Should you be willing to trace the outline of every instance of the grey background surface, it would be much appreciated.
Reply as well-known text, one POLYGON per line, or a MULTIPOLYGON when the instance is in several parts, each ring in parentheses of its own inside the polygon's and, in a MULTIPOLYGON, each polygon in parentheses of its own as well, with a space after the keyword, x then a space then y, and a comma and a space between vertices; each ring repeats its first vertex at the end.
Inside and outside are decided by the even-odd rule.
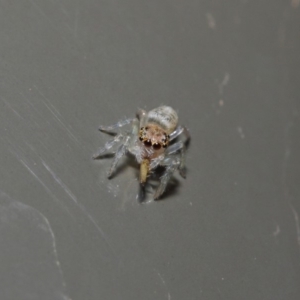
POLYGON ((22 299, 169 299, 271 299, 300 300, 300 159, 299 87, 300 71, 300 0, 282 1, 224 1, 64 0, 16 1, 0 0, 0 163, 0 282, 1 300, 22 299), (109 138, 96 130, 100 124, 110 124, 124 117, 134 116, 137 108, 151 109, 163 103, 172 106, 178 111, 181 123, 189 128, 192 138, 187 157, 188 174, 186 181, 176 175, 177 184, 160 201, 142 205, 136 201, 138 166, 123 166, 112 180, 106 180, 106 172, 112 160, 92 161, 91 156, 109 138))

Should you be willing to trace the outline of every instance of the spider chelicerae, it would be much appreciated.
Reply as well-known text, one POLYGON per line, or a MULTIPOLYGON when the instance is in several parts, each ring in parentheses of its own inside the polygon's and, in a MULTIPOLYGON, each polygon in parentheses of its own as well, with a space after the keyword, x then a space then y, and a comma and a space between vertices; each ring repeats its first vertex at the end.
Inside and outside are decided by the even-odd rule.
POLYGON ((132 154, 140 165, 140 200, 143 200, 145 192, 145 187, 148 175, 159 166, 164 166, 164 172, 160 178, 159 184, 154 196, 155 200, 159 198, 163 193, 173 173, 178 170, 182 177, 185 177, 185 157, 186 145, 190 138, 188 131, 184 126, 178 125, 178 116, 174 109, 168 106, 161 106, 148 112, 144 110, 138 110, 136 118, 129 118, 122 120, 111 126, 100 126, 99 130, 106 133, 115 134, 114 138, 110 140, 93 155, 93 159, 97 159, 110 150, 115 153, 113 161, 108 173, 108 178, 111 178, 116 168, 119 161, 127 152, 132 154), (120 129, 127 125, 131 125, 131 131, 121 131, 120 129))

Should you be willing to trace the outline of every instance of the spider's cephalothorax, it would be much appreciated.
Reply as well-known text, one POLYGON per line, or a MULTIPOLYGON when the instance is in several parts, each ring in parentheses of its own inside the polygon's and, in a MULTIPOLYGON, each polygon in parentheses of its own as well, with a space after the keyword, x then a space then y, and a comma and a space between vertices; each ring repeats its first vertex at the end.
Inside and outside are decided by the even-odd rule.
POLYGON ((160 184, 154 196, 156 200, 164 191, 167 184, 171 176, 175 170, 179 169, 181 175, 184 176, 184 164, 185 144, 189 138, 188 131, 183 127, 178 125, 178 116, 172 107, 165 106, 161 106, 148 112, 140 109, 137 114, 137 118, 123 120, 111 126, 101 126, 99 129, 106 132, 111 132, 130 123, 132 127, 131 131, 126 133, 118 133, 113 140, 106 143, 104 147, 99 149, 93 158, 97 158, 118 144, 119 146, 116 151, 115 158, 110 169, 108 176, 110 177, 114 171, 119 160, 127 151, 134 155, 140 165, 140 181, 142 188, 145 185, 149 172, 153 170, 160 165, 165 166, 165 172, 160 180, 160 184), (185 135, 185 142, 181 141, 174 142, 183 132, 185 135))
POLYGON ((165 131, 159 126, 155 124, 149 124, 145 127, 142 127, 139 132, 139 140, 143 143, 145 147, 152 147, 153 149, 154 150, 158 152, 160 150, 167 147, 169 142, 169 135, 167 135, 165 131))

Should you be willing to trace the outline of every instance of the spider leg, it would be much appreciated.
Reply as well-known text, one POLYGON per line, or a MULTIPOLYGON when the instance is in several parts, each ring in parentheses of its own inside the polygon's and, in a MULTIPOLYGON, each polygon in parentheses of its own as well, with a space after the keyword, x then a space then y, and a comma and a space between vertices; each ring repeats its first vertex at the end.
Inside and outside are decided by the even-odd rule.
POLYGON ((139 125, 139 120, 137 119, 133 119, 132 124, 132 129, 129 135, 129 139, 128 144, 130 148, 134 146, 136 142, 137 136, 138 138, 139 128, 140 130, 139 125))
POLYGON ((175 153, 179 151, 180 150, 182 150, 185 146, 183 142, 181 141, 179 141, 174 144, 168 147, 166 151, 166 155, 174 154, 175 153))
POLYGON ((147 120, 147 116, 148 116, 146 111, 142 109, 140 109, 137 111, 137 115, 139 119, 140 123, 140 127, 146 126, 145 125, 147 120))
POLYGON ((99 130, 103 132, 112 133, 117 129, 122 127, 133 122, 135 120, 132 118, 126 118, 128 119, 121 120, 116 123, 112 125, 106 126, 102 126, 104 125, 99 126, 99 130))
POLYGON ((154 195, 154 199, 157 200, 163 193, 170 179, 173 174, 178 168, 180 164, 180 158, 177 156, 173 156, 175 157, 168 157, 163 160, 161 164, 162 166, 163 164, 166 168, 165 172, 160 179, 160 183, 154 195))
POLYGON ((166 154, 161 154, 161 155, 151 160, 149 167, 149 170, 153 170, 154 169, 159 165, 160 165, 163 160, 164 159, 166 154))
POLYGON ((178 168, 179 170, 180 175, 184 178, 186 178, 185 161, 186 148, 185 144, 181 141, 178 142, 170 146, 167 150, 166 156, 167 155, 173 154, 179 152, 180 158, 180 164, 178 168))
POLYGON ((180 152, 180 160, 179 171, 180 175, 184 178, 186 178, 186 171, 185 162, 186 152, 186 148, 184 145, 180 152))
POLYGON ((189 142, 190 136, 189 132, 186 127, 182 126, 178 126, 170 135, 170 141, 174 140, 176 138, 183 133, 185 137, 185 143, 189 142))
POLYGON ((186 146, 190 139, 190 135, 186 127, 182 126, 178 126, 170 135, 170 141, 175 139, 183 133, 185 137, 185 141, 179 141, 176 143, 170 146, 167 151, 167 154, 172 154, 178 152, 176 151, 180 151, 180 160, 179 171, 180 175, 184 178, 186 177, 185 162, 186 146))
POLYGON ((117 165, 120 160, 125 154, 128 146, 129 137, 128 135, 125 139, 125 140, 119 147, 116 152, 112 163, 108 173, 108 178, 111 178, 113 174, 116 169, 117 165))
POLYGON ((170 141, 174 140, 176 138, 184 131, 184 127, 180 126, 178 126, 170 135, 170 141))
POLYGON ((106 142, 104 146, 98 149, 98 150, 92 157, 93 159, 97 159, 98 158, 103 154, 109 150, 115 145, 119 142, 120 142, 123 137, 123 135, 122 134, 118 134, 112 139, 107 142, 106 142))

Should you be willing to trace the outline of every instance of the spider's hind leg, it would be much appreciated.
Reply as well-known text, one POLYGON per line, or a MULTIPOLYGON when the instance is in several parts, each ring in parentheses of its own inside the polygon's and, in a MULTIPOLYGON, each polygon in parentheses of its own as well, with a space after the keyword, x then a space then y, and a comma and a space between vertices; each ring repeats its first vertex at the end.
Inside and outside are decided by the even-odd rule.
POLYGON ((185 158, 186 154, 186 149, 189 143, 190 139, 190 135, 186 127, 182 126, 178 126, 170 135, 170 142, 178 137, 181 137, 181 140, 170 146, 167 151, 168 154, 172 154, 177 152, 180 156, 180 164, 178 168, 179 170, 180 175, 184 178, 186 178, 185 158))
POLYGON ((101 125, 98 129, 103 132, 110 133, 114 133, 115 130, 129 124, 133 122, 135 120, 132 118, 127 118, 122 120, 121 120, 116 123, 112 125, 106 126, 101 125))

